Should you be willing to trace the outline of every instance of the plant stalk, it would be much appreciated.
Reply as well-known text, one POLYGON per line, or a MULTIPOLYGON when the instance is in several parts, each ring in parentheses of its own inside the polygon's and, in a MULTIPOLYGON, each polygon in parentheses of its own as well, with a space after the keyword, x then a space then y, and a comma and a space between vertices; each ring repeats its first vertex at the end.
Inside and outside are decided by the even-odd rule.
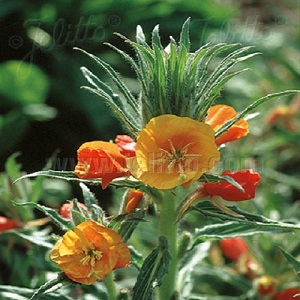
POLYGON ((108 296, 109 296, 109 300, 117 300, 117 291, 113 276, 113 273, 111 272, 104 278, 103 282, 107 290, 108 296))
POLYGON ((169 251, 172 258, 168 274, 164 278, 162 284, 158 289, 159 300, 170 300, 175 291, 176 282, 177 274, 178 258, 177 251, 177 235, 178 225, 176 221, 177 213, 177 208, 176 204, 177 200, 175 195, 170 192, 165 192, 163 196, 159 206, 160 210, 159 221, 159 226, 160 234, 166 237, 168 241, 169 251))

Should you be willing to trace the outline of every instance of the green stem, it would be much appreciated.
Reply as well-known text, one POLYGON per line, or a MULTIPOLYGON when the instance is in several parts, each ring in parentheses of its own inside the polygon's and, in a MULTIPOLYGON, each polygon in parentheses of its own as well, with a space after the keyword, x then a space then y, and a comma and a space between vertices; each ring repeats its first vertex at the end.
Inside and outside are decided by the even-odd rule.
POLYGON ((178 226, 176 220, 177 213, 176 204, 177 200, 175 195, 170 192, 166 192, 163 196, 162 200, 159 206, 160 209, 159 224, 160 235, 164 235, 168 239, 169 249, 172 259, 169 270, 168 274, 164 278, 162 284, 158 289, 159 299, 162 300, 170 300, 173 294, 174 294, 176 282, 178 261, 177 252, 177 232, 178 226))
POLYGON ((31 296, 30 300, 34 300, 41 299, 43 298, 45 294, 51 290, 52 292, 55 290, 72 283, 66 276, 64 273, 59 273, 57 278, 54 279, 49 281, 43 285, 31 296))
POLYGON ((108 296, 109 296, 109 300, 117 300, 117 292, 113 276, 113 273, 111 272, 104 278, 103 283, 104 283, 107 290, 108 296))

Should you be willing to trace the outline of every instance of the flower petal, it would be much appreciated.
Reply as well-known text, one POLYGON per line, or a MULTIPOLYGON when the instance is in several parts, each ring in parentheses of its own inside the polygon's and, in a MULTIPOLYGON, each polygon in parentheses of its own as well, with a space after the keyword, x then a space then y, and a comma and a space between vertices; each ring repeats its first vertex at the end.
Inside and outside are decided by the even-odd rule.
POLYGON ((119 268, 127 266, 130 261, 130 252, 126 244, 122 242, 121 236, 113 230, 106 227, 101 224, 91 220, 83 222, 70 231, 66 232, 60 240, 56 242, 50 253, 50 259, 57 263, 64 273, 73 281, 89 285, 97 280, 101 280, 113 270, 119 268))
POLYGON ((244 191, 241 190, 226 181, 222 181, 209 183, 205 183, 203 184, 206 191, 210 196, 220 196, 224 199, 230 201, 240 201, 247 200, 251 199, 255 197, 256 188, 260 179, 260 175, 257 173, 249 169, 244 169, 246 170, 241 170, 236 172, 232 172, 229 170, 223 172, 221 176, 228 176, 232 178, 239 184, 243 187, 244 191))
MULTIPOLYGON (((208 124, 212 127, 215 132, 225 123, 233 118, 237 115, 236 111, 231 107, 226 105, 215 105, 208 110, 207 115, 205 121, 208 124)), ((218 137, 216 139, 216 143, 218 146, 222 144, 236 140, 241 138, 247 135, 249 131, 248 128, 248 124, 245 120, 241 119, 231 126, 227 131, 223 133, 218 137)))
POLYGON ((75 174, 80 178, 102 178, 102 187, 106 188, 109 183, 114 179, 120 177, 129 175, 126 165, 125 156, 121 154, 119 150, 117 145, 112 143, 100 141, 91 141, 93 142, 88 142, 81 145, 77 152, 78 154, 78 163, 75 168, 75 174))
POLYGON ((214 140, 214 133, 210 126, 186 117, 180 117, 173 115, 162 115, 152 119, 140 133, 137 139, 136 150, 136 162, 139 170, 134 169, 135 164, 128 166, 132 174, 144 183, 159 189, 170 189, 188 182, 191 183, 195 181, 205 172, 209 170, 216 164, 219 159, 220 155, 214 140))

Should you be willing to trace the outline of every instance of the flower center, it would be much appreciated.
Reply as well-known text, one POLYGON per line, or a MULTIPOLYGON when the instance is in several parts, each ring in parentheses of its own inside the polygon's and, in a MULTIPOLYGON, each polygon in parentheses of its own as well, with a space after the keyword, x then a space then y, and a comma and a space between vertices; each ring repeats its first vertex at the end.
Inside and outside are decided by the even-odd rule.
POLYGON ((98 250, 89 249, 85 254, 86 254, 80 261, 83 265, 87 265, 90 264, 92 268, 93 267, 95 266, 95 262, 96 260, 100 260, 102 257, 102 252, 98 250))
POLYGON ((166 168, 168 172, 169 173, 173 173, 175 168, 176 168, 179 174, 178 181, 182 181, 186 179, 186 167, 189 165, 193 158, 191 157, 199 157, 199 155, 197 154, 188 154, 188 150, 192 143, 189 143, 186 145, 180 150, 179 150, 175 148, 171 139, 167 139, 170 145, 170 150, 166 150, 161 148, 160 149, 162 152, 162 157, 159 159, 153 161, 154 164, 161 164, 159 163, 167 164, 166 168))

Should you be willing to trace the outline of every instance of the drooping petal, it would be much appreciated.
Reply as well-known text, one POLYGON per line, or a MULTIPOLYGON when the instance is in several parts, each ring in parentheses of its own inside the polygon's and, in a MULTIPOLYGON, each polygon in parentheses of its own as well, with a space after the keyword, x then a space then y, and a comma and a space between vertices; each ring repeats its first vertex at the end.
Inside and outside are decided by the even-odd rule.
POLYGON ((93 142, 88 142, 81 145, 77 152, 78 156, 78 163, 75 168, 75 174, 80 178, 102 178, 102 187, 106 188, 109 183, 114 179, 120 177, 129 175, 128 170, 126 166, 125 156, 121 154, 119 150, 117 145, 112 143, 100 141, 91 141, 93 142))
POLYGON ((241 170, 236 172, 232 172, 229 170, 223 172, 221 176, 228 176, 235 180, 244 190, 244 191, 241 190, 227 181, 222 181, 207 183, 203 184, 206 191, 210 196, 219 196, 228 201, 239 201, 248 200, 254 198, 257 186, 261 176, 257 173, 249 169, 244 169, 246 170, 241 170))
MULTIPOLYGON (((207 115, 205 121, 208 124, 212 127, 215 132, 225 123, 233 118, 237 115, 236 111, 231 107, 226 105, 214 105, 208 110, 207 115)), ((242 119, 238 121, 233 125, 229 129, 229 130, 223 133, 218 137, 216 139, 216 143, 218 146, 222 144, 236 140, 241 138, 247 135, 249 131, 248 128, 248 122, 242 119)))

